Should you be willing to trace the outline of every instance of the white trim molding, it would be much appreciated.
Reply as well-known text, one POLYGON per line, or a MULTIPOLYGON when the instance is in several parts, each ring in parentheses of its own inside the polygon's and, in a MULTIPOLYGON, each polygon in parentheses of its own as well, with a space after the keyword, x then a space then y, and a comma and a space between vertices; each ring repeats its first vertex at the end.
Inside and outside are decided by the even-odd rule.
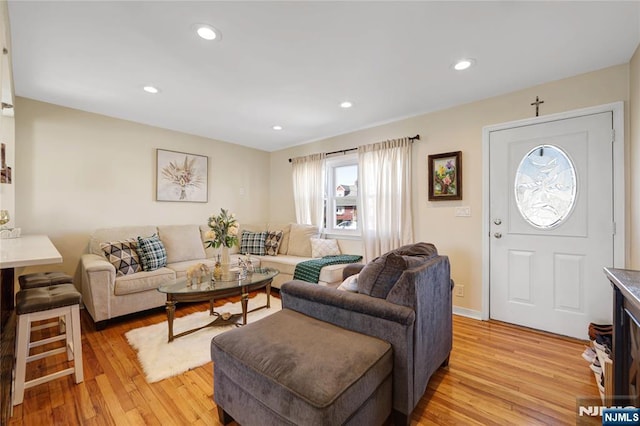
POLYGON ((482 312, 480 311, 470 309, 462 307, 459 307, 454 305, 453 308, 453 314, 456 315, 466 317, 477 320, 482 320, 482 312))

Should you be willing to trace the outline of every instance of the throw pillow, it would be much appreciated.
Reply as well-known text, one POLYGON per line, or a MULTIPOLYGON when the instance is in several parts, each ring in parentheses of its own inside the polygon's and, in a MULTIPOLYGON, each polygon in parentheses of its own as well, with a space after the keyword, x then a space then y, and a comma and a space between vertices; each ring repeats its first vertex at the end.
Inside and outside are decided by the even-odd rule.
POLYGON ((165 248, 162 242, 159 238, 157 234, 155 234, 146 238, 138 237, 139 255, 142 263, 143 271, 152 271, 166 266, 167 260, 167 256, 165 248))
POLYGON ((272 231, 267 233, 264 245, 266 255, 273 256, 277 256, 279 247, 283 237, 283 231, 274 232, 276 231, 272 231))
POLYGON ((117 276, 122 276, 138 272, 142 270, 140 259, 137 252, 137 241, 133 239, 126 240, 100 243, 101 248, 109 262, 115 267, 117 276))
POLYGON ((267 232, 258 232, 256 233, 247 231, 243 231, 241 236, 240 253, 244 254, 265 255, 265 244, 266 236, 267 232))
POLYGON ((321 258, 327 256, 336 256, 341 254, 338 244, 336 239, 330 239, 310 238, 311 245, 313 258, 321 258))
POLYGON ((352 292, 357 292, 358 290, 358 286, 357 282, 359 275, 360 274, 355 274, 346 278, 337 289, 340 290, 352 292))
POLYGON ((318 227, 311 225, 291 224, 291 228, 289 238, 289 244, 287 254, 293 256, 308 257, 312 257, 310 238, 319 238, 318 227))
POLYGON ((373 297, 386 298, 391 289, 395 284, 403 272, 407 267, 405 259, 401 256, 392 252, 377 258, 365 265, 359 274, 358 283, 358 292, 369 295, 373 297))

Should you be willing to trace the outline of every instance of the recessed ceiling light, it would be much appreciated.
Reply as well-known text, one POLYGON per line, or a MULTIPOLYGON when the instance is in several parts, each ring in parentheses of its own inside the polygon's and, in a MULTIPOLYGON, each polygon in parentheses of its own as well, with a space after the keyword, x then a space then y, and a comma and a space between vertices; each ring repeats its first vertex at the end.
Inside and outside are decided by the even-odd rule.
POLYGON ((276 125, 272 126, 272 129, 277 131, 282 130, 283 130, 283 127, 279 125, 276 125))
POLYGON ((204 39, 209 41, 213 40, 220 39, 220 32, 212 26, 205 24, 198 24, 196 27, 196 31, 199 36, 204 39))
POLYGON ((469 68, 473 65, 474 65, 475 61, 476 60, 468 58, 466 59, 462 59, 456 62, 453 67, 454 69, 459 71, 468 69, 469 68))
POLYGON ((347 108, 351 108, 353 105, 353 103, 349 101, 345 101, 341 103, 340 106, 341 107, 346 109, 347 108))
POLYGON ((155 94, 159 92, 159 89, 153 86, 149 85, 143 87, 143 90, 149 93, 155 94))

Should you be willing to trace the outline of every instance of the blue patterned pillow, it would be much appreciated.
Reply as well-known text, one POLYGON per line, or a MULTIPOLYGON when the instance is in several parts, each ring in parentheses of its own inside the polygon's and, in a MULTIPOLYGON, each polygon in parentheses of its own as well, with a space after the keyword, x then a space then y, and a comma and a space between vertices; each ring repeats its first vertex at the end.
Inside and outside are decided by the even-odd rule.
POLYGON ((265 243, 267 232, 262 232, 256 233, 247 231, 243 231, 241 237, 240 252, 243 254, 247 253, 250 254, 265 256, 265 243))
POLYGON ((167 254, 164 246, 162 242, 156 234, 155 234, 150 237, 144 238, 138 236, 138 253, 140 257, 142 265, 144 271, 152 271, 160 268, 166 266, 167 260, 167 254))

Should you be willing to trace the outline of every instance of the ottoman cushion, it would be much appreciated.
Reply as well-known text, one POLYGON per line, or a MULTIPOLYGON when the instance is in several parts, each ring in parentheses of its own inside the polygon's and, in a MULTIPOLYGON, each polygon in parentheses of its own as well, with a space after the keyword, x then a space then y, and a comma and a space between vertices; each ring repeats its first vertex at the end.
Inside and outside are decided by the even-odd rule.
MULTIPOLYGON (((320 321, 291 310, 285 309, 256 322, 221 334, 212 339, 211 354, 215 369, 224 373, 229 379, 262 404, 293 424, 343 424, 366 402, 390 375, 392 371, 392 350, 390 344, 382 340, 346 330, 328 323, 320 321)), ((224 401, 219 401, 216 388, 214 395, 216 402, 226 409, 224 401)))

